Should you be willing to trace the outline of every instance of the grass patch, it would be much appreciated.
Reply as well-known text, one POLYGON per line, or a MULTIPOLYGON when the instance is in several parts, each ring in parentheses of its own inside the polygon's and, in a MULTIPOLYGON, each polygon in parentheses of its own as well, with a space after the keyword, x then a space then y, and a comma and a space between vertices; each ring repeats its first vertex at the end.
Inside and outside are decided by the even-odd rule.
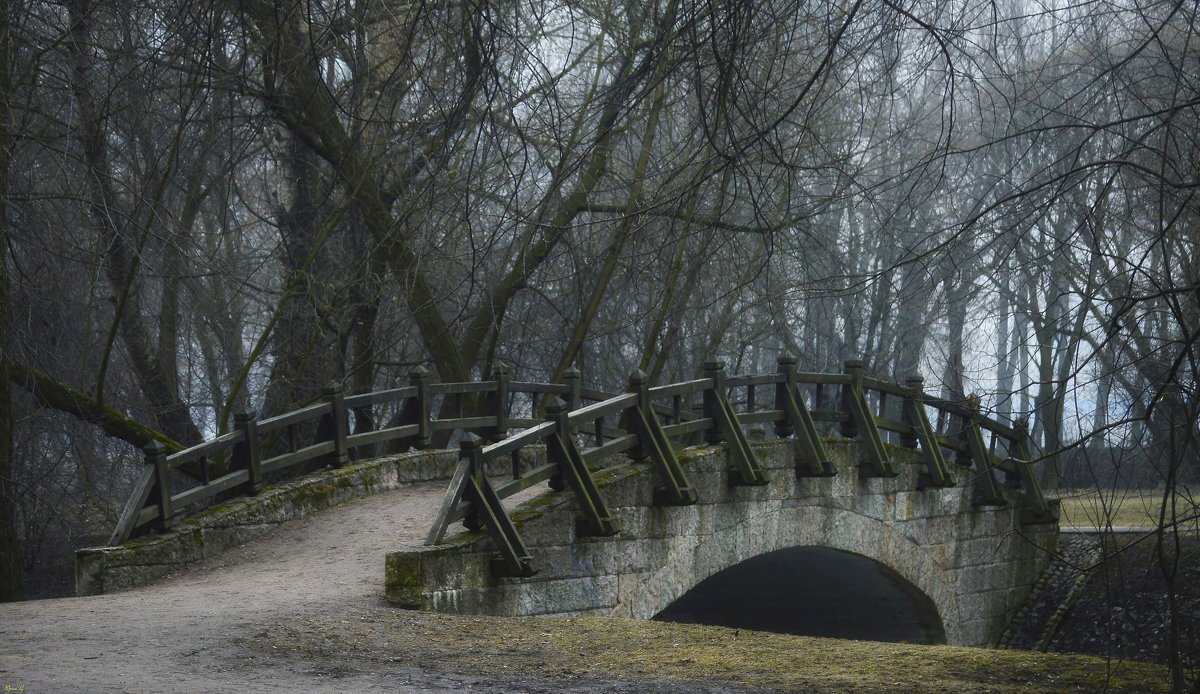
POLYGON ((493 618, 393 611, 385 613, 373 612, 335 624, 305 623, 284 624, 269 640, 274 653, 289 649, 308 660, 344 661, 347 655, 375 662, 481 676, 529 676, 554 679, 584 679, 692 683, 774 690, 959 692, 964 691, 1022 692, 1037 691, 1169 691, 1166 669, 1143 663, 1118 663, 1094 657, 998 650, 823 639, 711 626, 603 618, 493 618))
MULTIPOLYGON (((1101 529, 1110 525, 1154 528, 1158 526, 1163 497, 1163 490, 1119 490, 1063 490, 1059 497, 1061 505, 1061 526, 1066 527, 1101 529)), ((1182 520, 1195 515, 1200 505, 1200 495, 1176 497, 1175 518, 1182 520)))

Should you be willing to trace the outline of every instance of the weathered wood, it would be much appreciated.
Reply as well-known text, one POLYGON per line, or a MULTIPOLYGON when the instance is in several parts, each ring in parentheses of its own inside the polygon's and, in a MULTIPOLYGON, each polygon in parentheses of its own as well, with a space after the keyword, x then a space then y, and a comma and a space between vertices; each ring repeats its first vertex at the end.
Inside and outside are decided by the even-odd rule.
POLYGON ((733 484, 762 484, 766 481, 742 425, 770 422, 777 437, 796 437, 798 474, 821 475, 834 473, 816 424, 829 421, 863 440, 871 474, 895 476, 880 430, 899 433, 902 445, 920 449, 927 471, 919 488, 952 484, 942 449, 959 452, 959 463, 975 466, 982 504, 1003 503, 995 477, 997 467, 1025 491, 1024 522, 1050 522, 1055 513, 1042 494, 1029 458, 1026 429, 990 420, 965 405, 926 396, 913 381, 904 388, 863 376, 861 363, 848 362, 845 374, 808 374, 796 372, 794 359, 782 357, 777 373, 725 379, 723 362, 705 363, 705 378, 651 388, 635 373, 627 393, 614 395, 582 388, 578 370, 568 370, 561 385, 512 382, 504 365, 497 364, 488 383, 430 385, 428 371, 419 366, 410 373, 411 386, 346 397, 338 386, 323 390, 323 401, 259 422, 253 412, 236 414, 233 432, 167 456, 149 457, 110 541, 123 542, 149 526, 165 530, 185 508, 240 486, 247 495, 260 491, 267 474, 325 455, 334 466, 346 462, 350 449, 385 441, 400 441, 418 448, 428 446, 434 431, 482 429, 495 443, 477 450, 479 464, 511 456, 513 480, 494 488, 481 473, 473 476, 458 469, 428 542, 441 541, 447 524, 459 519, 486 525, 505 547, 502 571, 529 571, 527 559, 506 528, 511 522, 497 501, 548 479, 554 488, 574 487, 590 533, 607 534, 615 528, 587 466, 597 460, 633 449, 634 457, 651 460, 664 483, 660 497, 667 503, 694 503, 695 496, 673 451, 672 439, 703 433, 706 441, 727 444, 733 484), (489 416, 434 420, 429 413, 432 394, 488 393, 489 416), (296 426, 318 418, 318 443, 262 461, 258 434, 285 429, 294 435, 296 426), (395 426, 349 435, 348 408, 396 401, 405 398, 395 426), (555 406, 553 422, 510 416, 510 400, 514 392, 531 392, 536 410, 538 393, 562 395, 571 401, 555 406), (548 438, 553 463, 522 473, 520 449, 548 438), (201 469, 202 484, 171 495, 169 474, 175 467, 201 469), (210 482, 200 464, 229 450, 233 470, 210 482), (768 384, 775 385, 774 410, 758 410, 755 387, 768 384), (730 385, 747 388, 745 412, 736 413, 725 393, 730 385), (824 410, 824 387, 840 385, 838 411, 824 410), (799 387, 804 383, 815 385, 814 411, 809 411, 799 387), (704 417, 691 418, 692 397, 703 392, 704 417), (595 438, 596 447, 579 450, 574 437, 581 432, 595 438), (890 419, 886 410, 895 395, 902 394, 899 419, 890 419), (962 430, 945 432, 943 423, 953 417, 964 422, 962 430), (1008 441, 1004 460, 994 457, 998 437, 1008 441), (930 426, 926 405, 938 411, 939 429, 930 426), (605 419, 621 414, 623 428, 604 427, 605 419), (983 438, 984 429, 992 434, 991 448, 983 438), (496 508, 484 508, 492 496, 497 502, 496 508), (669 406, 652 402, 670 398, 669 406), (509 429, 524 429, 509 437, 509 429))
POLYGON ((153 493, 154 501, 158 509, 158 514, 154 521, 154 528, 160 532, 168 529, 173 525, 174 515, 174 509, 171 500, 169 469, 166 459, 166 447, 158 441, 151 441, 144 448, 146 463, 154 469, 154 489, 153 493))
POLYGON ((248 470, 235 470, 215 479, 206 485, 198 486, 172 496, 172 506, 177 509, 183 509, 195 504, 212 498, 226 491, 245 485, 249 477, 248 470))
POLYGON ((509 435, 509 386, 512 381, 508 365, 499 362, 492 366, 492 378, 496 383, 496 387, 487 394, 484 405, 484 412, 490 413, 492 419, 497 422, 487 434, 487 442, 504 441, 504 437, 509 435))
POLYGON ((258 422, 258 432, 263 435, 304 422, 317 419, 328 412, 328 403, 320 402, 302 408, 295 411, 264 419, 258 422))
POLYGON ((796 359, 788 354, 777 359, 777 366, 783 378, 776 384, 776 408, 786 415, 775 423, 775 434, 781 438, 795 435, 798 455, 795 468, 798 475, 823 477, 834 476, 837 472, 825 448, 812 416, 798 390, 798 383, 796 373, 796 359))
POLYGON ((352 409, 360 407, 397 402, 416 395, 416 389, 410 385, 405 387, 346 396, 345 401, 346 407, 352 409))
POLYGON ((903 416, 910 429, 909 433, 903 437, 903 443, 911 448, 920 447, 922 459, 926 465, 926 472, 919 477, 918 489, 953 486, 953 480, 949 477, 947 465, 931 426, 924 405, 923 379, 919 377, 910 377, 905 381, 909 392, 902 405, 903 416))
POLYGON ((113 533, 110 537, 108 544, 112 546, 120 544, 135 536, 140 525, 139 518, 153 490, 155 481, 155 467, 147 461, 140 472, 132 492, 123 509, 113 533))
POLYGON ((706 441, 711 444, 725 442, 733 466, 730 477, 730 484, 742 486, 761 486, 769 482, 762 471, 761 467, 724 393, 723 361, 711 361, 704 364, 704 374, 713 380, 713 387, 704 392, 704 405, 706 417, 712 419, 716 425, 712 430, 706 431, 706 441))
POLYGON ((485 429, 490 431, 496 428, 496 418, 493 416, 480 416, 476 417, 467 417, 432 420, 429 426, 430 431, 452 431, 458 429, 468 430, 471 429, 485 429))
POLYGON ((703 378, 674 384, 668 384, 649 388, 649 395, 652 400, 664 399, 668 397, 694 395, 712 387, 711 379, 707 378, 703 378))
POLYGON ((502 441, 488 445, 483 450, 484 460, 489 461, 511 453, 529 444, 540 442, 551 434, 554 428, 552 423, 542 421, 529 428, 515 434, 502 441))
POLYGON ((262 460, 261 467, 264 474, 283 470, 298 464, 330 455, 334 452, 334 443, 327 441, 313 444, 294 451, 262 460))
POLYGON ((578 368, 571 366, 563 373, 562 379, 568 390, 566 399, 569 411, 579 409, 582 405, 582 375, 578 368))
POLYGON ((234 420, 234 429, 241 433, 242 437, 234 446, 231 457, 232 466, 236 469, 242 469, 247 470, 248 474, 245 493, 250 496, 256 495, 261 490, 265 483, 264 472, 261 465, 261 450, 259 444, 257 414, 253 411, 235 413, 234 420))
POLYGON ((333 450, 329 453, 327 463, 334 468, 343 466, 349 459, 349 448, 347 443, 348 431, 348 413, 345 403, 344 391, 340 382, 323 387, 322 392, 322 398, 329 409, 322 417, 318 425, 317 436, 318 440, 327 441, 333 444, 333 450))
POLYGON ((417 425, 416 435, 401 442, 419 450, 425 449, 430 445, 431 439, 429 371, 422 366, 417 366, 409 372, 410 383, 416 390, 415 395, 406 399, 402 408, 399 418, 399 425, 417 425))
POLYGON ((567 417, 568 405, 557 396, 546 405, 546 418, 555 424, 555 430, 546 441, 548 457, 558 465, 558 476, 566 479, 575 495, 576 502, 583 515, 584 524, 581 529, 586 529, 588 535, 607 536, 615 535, 618 530, 605 501, 575 443, 567 417))
POLYGON ((864 445, 870 467, 864 474, 879 477, 896 477, 899 473, 894 468, 885 448, 874 418, 866 399, 861 383, 864 366, 860 360, 847 360, 843 366, 850 381, 842 385, 842 405, 848 417, 842 421, 842 434, 848 438, 858 437, 864 445))
POLYGON ((1037 477, 1032 468, 1031 449, 1027 421, 1023 419, 1016 422, 1013 428, 1014 435, 1010 441, 1010 456, 1019 476, 1024 493, 1027 506, 1020 519, 1023 524, 1036 524, 1057 522, 1058 516, 1046 501, 1037 477), (1016 455, 1012 456, 1013 451, 1016 455))
POLYGON ((169 467, 173 470, 177 469, 189 463, 205 457, 209 457, 230 450, 242 438, 243 434, 236 430, 197 445, 168 455, 167 459, 169 467))
POLYGON ((483 381, 481 382, 442 383, 430 384, 428 391, 429 395, 459 395, 494 392, 496 385, 494 381, 483 381))
POLYGON ((608 457, 626 452, 638 446, 639 440, 635 434, 626 434, 609 440, 600 446, 585 449, 582 453, 585 460, 590 463, 595 463, 608 457))
POLYGON ((999 489, 992 465, 991 456, 983 439, 981 430, 978 423, 978 413, 973 411, 966 422, 961 436, 965 441, 970 460, 974 463, 976 487, 979 491, 979 497, 977 501, 978 505, 1005 505, 1005 500, 999 489))
POLYGON ((426 545, 437 545, 444 537, 450 524, 459 518, 454 517, 460 501, 463 497, 472 469, 469 456, 460 451, 460 458, 451 477, 446 494, 440 506, 425 542, 426 545))
POLYGON ((636 394, 627 393, 611 396, 606 399, 570 412, 569 417, 572 423, 589 421, 597 418, 618 415, 636 403, 637 398, 636 394))
POLYGON ((408 438, 417 435, 419 427, 415 424, 411 424, 354 434, 347 436, 347 447, 354 448, 384 442, 408 438))
POLYGON ((629 378, 629 391, 637 396, 636 404, 625 412, 622 419, 623 427, 637 437, 637 444, 634 455, 635 459, 649 459, 657 472, 662 486, 655 489, 655 503, 662 505, 688 505, 696 503, 698 497, 687 478, 676 456, 668 438, 660 425, 651 407, 649 390, 646 375, 638 369, 629 378))
POLYGON ((499 562, 493 562, 493 572, 498 575, 509 576, 533 576, 530 556, 515 526, 503 507, 501 500, 484 473, 481 453, 482 441, 475 435, 467 434, 460 444, 460 459, 466 463, 467 470, 461 496, 471 504, 472 512, 467 519, 468 527, 485 527, 500 553, 499 562))

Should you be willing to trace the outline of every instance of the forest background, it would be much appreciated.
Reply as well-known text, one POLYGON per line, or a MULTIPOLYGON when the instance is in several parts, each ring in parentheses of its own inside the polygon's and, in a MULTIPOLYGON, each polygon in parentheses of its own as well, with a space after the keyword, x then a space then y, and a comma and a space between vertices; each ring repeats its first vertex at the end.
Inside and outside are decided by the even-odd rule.
MULTIPOLYGON (((558 380, 575 365, 587 386, 619 391, 634 368, 658 382, 691 378, 705 359, 723 358, 738 373, 773 370, 776 356, 793 353, 804 371, 839 371, 845 358, 864 358, 869 373, 897 380, 923 374, 929 390, 956 401, 976 395, 989 416, 1029 423, 1046 485, 1156 491, 1163 535, 1158 556, 1165 568, 1178 556, 1178 521, 1196 525, 1200 298, 1200 52, 1194 2, 1168 1, 795 0, 791 1, 319 0, 149 0, 38 2, 0 3, 0 497, 0 600, 21 598, 21 568, 110 530, 142 461, 138 448, 154 438, 175 449, 228 429, 234 412, 278 413, 312 401, 332 381, 358 392, 395 386, 420 364, 444 381, 477 380, 503 362, 519 380, 558 380)), ((364 425, 379 413, 358 411, 351 426, 364 425)))

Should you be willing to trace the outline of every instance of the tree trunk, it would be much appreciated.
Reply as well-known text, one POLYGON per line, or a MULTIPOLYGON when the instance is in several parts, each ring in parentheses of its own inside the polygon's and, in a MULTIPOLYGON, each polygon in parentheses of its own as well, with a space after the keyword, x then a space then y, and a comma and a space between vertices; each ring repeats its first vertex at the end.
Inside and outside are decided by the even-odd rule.
POLYGON ((7 263, 8 257, 7 214, 1 212, 8 207, 7 186, 13 139, 9 127, 9 98, 11 90, 11 38, 9 22, 9 9, 7 0, 0 0, 0 602, 20 600, 23 596, 21 581, 21 554, 16 524, 17 494, 13 453, 13 417, 9 371, 9 358, 12 352, 12 316, 7 263))
MULTIPOLYGON (((68 45, 72 66, 72 91, 76 101, 80 141, 87 172, 89 206, 92 220, 105 242, 105 273, 117 301, 115 322, 157 427, 173 439, 187 445, 198 443, 201 437, 187 407, 173 387, 175 376, 167 374, 157 349, 157 345, 143 320, 139 255, 142 249, 130 243, 127 220, 133 217, 122 211, 110 178, 106 140, 101 117, 90 91, 92 84, 90 46, 89 3, 85 0, 74 0, 70 5, 70 38, 68 45)), ((102 401, 104 374, 103 368, 97 384, 98 400, 102 401)))

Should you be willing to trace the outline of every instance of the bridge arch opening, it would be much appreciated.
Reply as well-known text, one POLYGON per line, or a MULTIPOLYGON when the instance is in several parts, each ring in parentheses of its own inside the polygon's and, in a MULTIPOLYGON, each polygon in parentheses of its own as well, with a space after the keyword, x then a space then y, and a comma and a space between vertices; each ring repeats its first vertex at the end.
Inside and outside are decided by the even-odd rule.
POLYGON ((933 601, 894 570, 868 557, 827 547, 803 546, 772 551, 746 560, 706 578, 655 616, 654 620, 706 624, 811 636, 894 642, 945 644, 946 640, 943 622, 933 601))

